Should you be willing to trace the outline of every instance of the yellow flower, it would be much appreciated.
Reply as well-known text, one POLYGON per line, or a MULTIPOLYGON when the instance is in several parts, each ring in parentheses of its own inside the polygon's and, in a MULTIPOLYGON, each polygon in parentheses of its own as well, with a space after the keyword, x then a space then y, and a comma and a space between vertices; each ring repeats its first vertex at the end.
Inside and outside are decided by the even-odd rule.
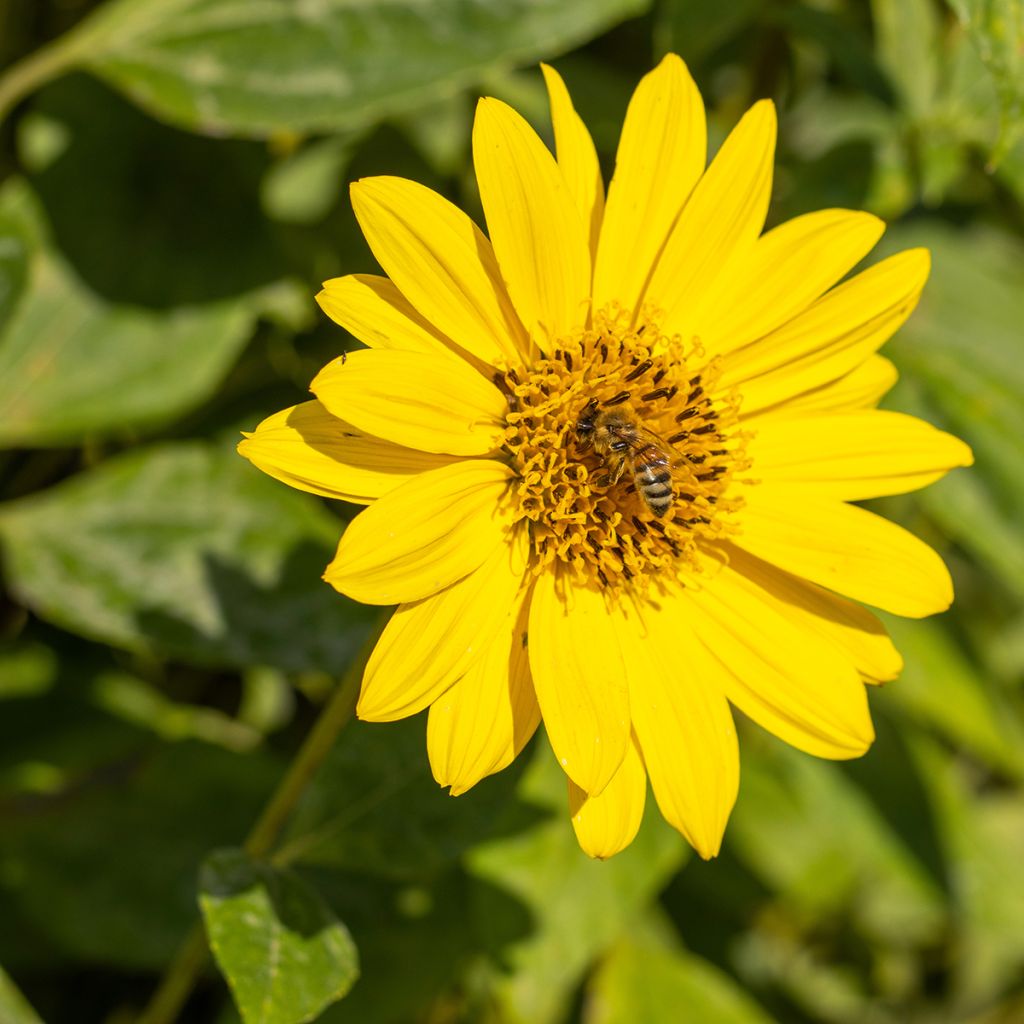
POLYGON ((801 216, 762 234, 771 189, 776 120, 772 103, 760 101, 743 117, 707 168, 703 102, 682 61, 672 54, 641 81, 629 106, 606 199, 593 143, 557 73, 545 66, 558 159, 514 110, 493 98, 480 101, 473 131, 473 157, 489 237, 447 200, 417 183, 393 177, 365 179, 351 186, 356 217, 386 276, 354 275, 328 281, 318 298, 326 313, 369 347, 330 363, 311 384, 316 399, 269 417, 239 447, 262 470, 300 489, 368 506, 350 524, 324 577, 338 590, 362 602, 399 606, 367 664, 357 714, 373 722, 400 719, 429 707, 427 746, 434 777, 457 795, 510 763, 542 721, 568 781, 572 823, 586 853, 605 858, 629 845, 640 823, 648 777, 659 809, 704 858, 716 855, 737 791, 740 760, 730 704, 791 745, 825 759, 858 757, 874 739, 864 685, 894 679, 902 663, 879 620, 857 601, 913 618, 945 610, 953 596, 948 571, 932 550, 905 530, 849 502, 913 490, 972 460, 965 444, 917 419, 875 408, 897 374, 877 351, 912 312, 929 271, 927 250, 901 252, 838 284, 878 241, 884 225, 870 214, 834 209, 801 216))

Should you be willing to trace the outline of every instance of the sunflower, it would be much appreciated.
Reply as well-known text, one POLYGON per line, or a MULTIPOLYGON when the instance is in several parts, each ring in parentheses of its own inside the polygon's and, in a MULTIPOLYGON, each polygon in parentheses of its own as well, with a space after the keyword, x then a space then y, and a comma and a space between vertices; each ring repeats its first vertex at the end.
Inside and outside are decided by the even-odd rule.
POLYGON ((593 143, 556 71, 544 66, 556 146, 554 156, 520 115, 496 98, 480 100, 473 129, 473 159, 488 235, 440 194, 395 176, 362 179, 350 188, 355 215, 386 277, 358 274, 327 281, 317 299, 328 315, 368 347, 333 360, 311 383, 315 399, 268 417, 239 447, 258 468, 297 488, 367 506, 349 524, 324 579, 361 603, 398 606, 367 663, 357 713, 365 721, 393 721, 429 708, 426 743, 435 780, 457 795, 511 763, 542 721, 567 780, 571 819, 583 850, 603 859, 629 845, 640 823, 649 778, 660 812, 705 859, 716 854, 737 793, 740 761, 731 705, 785 742, 821 758, 860 756, 874 740, 865 686, 896 678, 902 662, 878 618, 861 603, 913 618, 940 612, 953 600, 950 576, 937 553, 905 530, 850 502, 915 490, 972 459, 965 444, 915 418, 875 408, 897 374, 877 351, 912 312, 929 272, 927 250, 904 251, 843 280, 876 244, 885 226, 869 213, 831 209, 800 216, 762 234, 771 192, 776 116, 769 100, 751 107, 707 166, 703 101, 682 60, 670 54, 640 82, 630 102, 606 196, 593 143))

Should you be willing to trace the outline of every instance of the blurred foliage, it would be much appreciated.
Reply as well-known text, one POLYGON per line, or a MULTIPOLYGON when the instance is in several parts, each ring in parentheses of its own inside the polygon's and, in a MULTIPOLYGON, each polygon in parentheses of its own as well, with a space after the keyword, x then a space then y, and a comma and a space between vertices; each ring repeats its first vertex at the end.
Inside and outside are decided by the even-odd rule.
POLYGON ((10 0, 0 13, 0 399, 0 830, 0 1020, 5 1024, 123 1024, 134 1019, 201 909, 220 972, 204 974, 182 1019, 200 1024, 300 1022, 543 1024, 903 1024, 1010 1024, 1024 1019, 1024 532, 1024 6, 1020 0, 502 0, 10 0), (314 780, 269 863, 237 850, 333 686, 371 636, 377 618, 318 582, 347 513, 265 478, 233 454, 237 431, 300 399, 313 373, 347 342, 311 302, 320 279, 374 266, 346 202, 345 180, 376 172, 414 176, 479 212, 468 156, 473 99, 483 91, 507 98, 548 131, 538 59, 556 61, 610 171, 620 121, 635 80, 670 48, 685 56, 708 102, 714 145, 753 99, 772 95, 782 116, 772 221, 829 205, 871 209, 893 223, 880 251, 927 244, 935 267, 920 309, 888 349, 903 375, 889 403, 949 427, 973 444, 978 465, 917 495, 877 504, 940 548, 952 565, 959 595, 953 610, 935 621, 889 623, 908 664, 901 680, 871 695, 879 742, 859 763, 827 764, 791 751, 744 722, 742 795, 717 862, 699 863, 651 809, 635 844, 606 865, 587 860, 568 827, 563 779, 541 740, 513 767, 454 801, 437 789, 426 764, 422 722, 350 726, 314 780))

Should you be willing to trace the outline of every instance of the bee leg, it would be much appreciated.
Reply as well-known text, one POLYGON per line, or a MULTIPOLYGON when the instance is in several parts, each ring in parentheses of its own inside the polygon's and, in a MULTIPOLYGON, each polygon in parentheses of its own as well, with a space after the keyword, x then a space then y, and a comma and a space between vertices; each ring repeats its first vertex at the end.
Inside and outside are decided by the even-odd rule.
POLYGON ((626 460, 624 457, 620 457, 610 475, 610 484, 614 485, 621 479, 626 465, 626 460))

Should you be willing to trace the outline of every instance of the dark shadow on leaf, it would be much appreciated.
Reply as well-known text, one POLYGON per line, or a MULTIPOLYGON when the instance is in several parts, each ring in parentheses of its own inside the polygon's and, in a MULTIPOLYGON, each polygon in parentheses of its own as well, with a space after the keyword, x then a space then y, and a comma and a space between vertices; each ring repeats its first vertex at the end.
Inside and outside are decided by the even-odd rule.
POLYGON ((415 884, 393 882, 363 874, 319 870, 310 874, 316 886, 350 930, 360 953, 361 977, 347 997, 324 1012, 319 1024, 404 1024, 419 1019, 423 1009, 457 987, 484 950, 477 928, 474 909, 487 889, 486 904, 499 916, 496 925, 509 942, 528 938, 535 926, 529 910, 511 895, 468 876, 455 866, 415 884))
POLYGON ((947 900, 951 900, 949 869, 943 853, 943 845, 932 809, 932 799, 920 776, 920 770, 907 748, 900 729, 876 705, 874 717, 877 738, 869 754, 857 760, 841 763, 841 768, 852 782, 861 789, 874 808, 928 872, 932 880, 943 891, 947 900))
POLYGON ((251 859, 240 850, 226 849, 216 851, 207 858, 200 875, 200 889, 206 897, 216 902, 231 900, 251 894, 253 890, 264 889, 268 902, 272 922, 289 932, 307 938, 313 937, 334 924, 325 905, 320 900, 316 890, 293 872, 286 869, 275 869, 261 862, 251 859))
POLYGON ((113 302, 164 308, 234 296, 281 277, 287 268, 276 237, 260 208, 259 187, 269 159, 261 143, 206 138, 165 126, 144 115, 94 78, 75 74, 46 88, 35 101, 34 112, 59 125, 67 137, 64 150, 30 178, 47 211, 57 246, 91 288, 113 302))
POLYGON ((336 744, 310 789, 291 826, 285 845, 290 857, 306 865, 364 872, 390 881, 421 882, 446 869, 471 848, 483 842, 524 832, 545 817, 545 812, 519 799, 515 789, 528 758, 522 755, 510 767, 481 781, 467 793, 453 799, 437 785, 430 771, 425 742, 425 717, 421 716, 386 724, 356 722, 347 728, 343 741, 336 744))
POLYGON ((216 611, 211 626, 200 619, 198 610, 194 617, 151 608, 136 612, 137 627, 153 648, 195 663, 214 666, 266 665, 286 671, 323 671, 337 676, 346 670, 360 650, 378 616, 379 609, 362 606, 340 595, 320 579, 328 557, 325 548, 309 540, 295 545, 270 579, 258 580, 249 568, 227 562, 217 554, 205 553, 203 559, 205 590, 211 595, 216 611))

